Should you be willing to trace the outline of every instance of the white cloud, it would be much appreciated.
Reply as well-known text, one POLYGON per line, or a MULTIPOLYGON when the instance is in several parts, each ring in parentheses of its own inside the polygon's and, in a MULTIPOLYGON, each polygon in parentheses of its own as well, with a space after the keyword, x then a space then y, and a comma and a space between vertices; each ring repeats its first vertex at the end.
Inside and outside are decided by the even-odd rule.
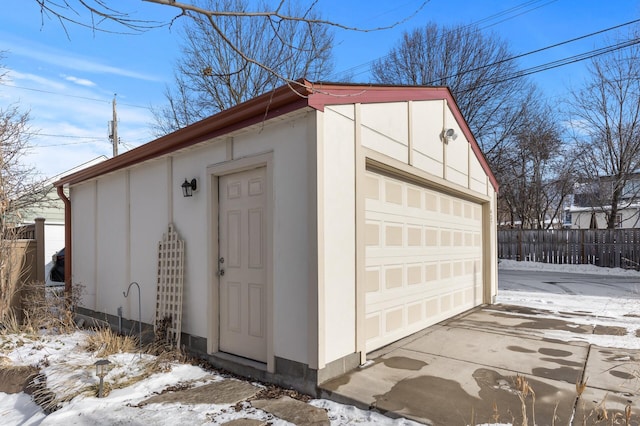
POLYGON ((42 90, 63 91, 66 89, 66 85, 61 82, 30 73, 24 73, 14 70, 10 70, 8 73, 6 84, 11 87, 29 85, 34 84, 38 86, 37 88, 42 90))
POLYGON ((29 40, 17 38, 9 34, 0 32, 0 51, 5 50, 9 52, 9 54, 23 57, 50 65, 54 65, 62 68, 99 74, 108 74, 148 81, 160 82, 165 80, 160 77, 155 75, 133 71, 104 64, 99 60, 94 58, 82 56, 72 55, 62 50, 52 49, 51 46, 47 46, 29 41, 29 40))
POLYGON ((97 86, 95 85, 97 84, 90 80, 66 75, 63 74, 62 77, 66 80, 82 86, 92 87, 97 86))

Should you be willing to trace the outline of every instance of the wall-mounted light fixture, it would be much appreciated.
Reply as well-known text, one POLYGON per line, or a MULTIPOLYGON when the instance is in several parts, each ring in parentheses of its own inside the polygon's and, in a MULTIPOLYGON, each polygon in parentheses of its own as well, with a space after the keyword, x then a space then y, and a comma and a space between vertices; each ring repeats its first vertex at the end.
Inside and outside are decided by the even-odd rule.
POLYGON ((448 144, 450 140, 455 140, 458 136, 454 129, 450 128, 448 129, 444 128, 441 134, 442 141, 448 144))
POLYGON ((184 198, 185 197, 191 197, 193 193, 197 188, 197 182, 195 178, 194 178, 190 181, 189 182, 186 178, 184 182, 181 186, 184 198))

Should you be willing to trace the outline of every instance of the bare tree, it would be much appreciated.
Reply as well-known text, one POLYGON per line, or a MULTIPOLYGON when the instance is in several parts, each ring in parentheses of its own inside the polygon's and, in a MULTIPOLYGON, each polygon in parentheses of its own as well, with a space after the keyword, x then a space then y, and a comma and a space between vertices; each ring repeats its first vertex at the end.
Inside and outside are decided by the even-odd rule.
POLYGON ((564 204, 567 198, 572 192, 575 177, 574 170, 575 163, 570 155, 560 133, 560 120, 549 106, 541 105, 539 101, 533 100, 523 108, 523 125, 519 131, 511 136, 513 140, 509 150, 502 158, 503 163, 499 199, 499 221, 523 228, 544 229, 561 222, 564 204))
MULTIPOLYGON (((16 292, 16 281, 20 275, 19 271, 22 267, 23 255, 18 255, 14 252, 15 246, 14 241, 20 237, 16 227, 21 221, 21 212, 45 198, 49 188, 38 178, 35 168, 25 164, 24 157, 29 148, 28 144, 31 131, 28 124, 30 113, 21 111, 15 104, 4 107, 0 106, 0 318, 9 313, 8 309, 16 292)), ((6 75, 6 70, 0 64, 0 86, 4 82, 6 75)), ((4 53, 0 52, 0 61, 4 53)))
POLYGON ((373 76, 377 82, 387 84, 432 85, 448 86, 452 92, 460 109, 489 161, 496 166, 509 135, 516 133, 521 124, 520 119, 524 100, 531 96, 531 86, 524 78, 511 79, 518 69, 505 41, 492 34, 484 34, 472 26, 459 26, 447 27, 429 23, 425 27, 404 33, 397 46, 383 58, 375 62, 372 68, 373 76))
MULTIPOLYGON (((331 70, 332 36, 327 27, 312 22, 319 19, 313 11, 302 10, 296 4, 284 3, 283 9, 288 15, 303 16, 310 21, 281 21, 276 24, 269 20, 248 19, 239 15, 249 8, 248 0, 206 0, 201 3, 203 9, 236 11, 237 15, 215 16, 210 20, 202 15, 195 15, 186 25, 183 32, 182 54, 174 72, 176 90, 167 89, 165 93, 169 104, 154 112, 156 119, 156 132, 159 136, 173 131, 268 91, 281 84, 278 75, 290 80, 303 77, 317 80, 331 70), (227 38, 223 39, 214 27, 227 34, 227 38), (247 57, 259 62, 259 67, 247 57), (238 50, 231 48, 232 43, 238 50)), ((267 12, 268 6, 263 3, 257 10, 267 12)))
POLYGON ((579 150, 583 185, 584 193, 591 195, 590 204, 605 213, 607 220, 607 228, 616 228, 618 211, 638 198, 637 189, 635 194, 628 194, 629 188, 633 189, 632 180, 640 169, 640 46, 634 45, 625 49, 618 50, 606 56, 601 56, 593 59, 589 67, 589 79, 582 88, 573 92, 569 105, 569 112, 579 150))

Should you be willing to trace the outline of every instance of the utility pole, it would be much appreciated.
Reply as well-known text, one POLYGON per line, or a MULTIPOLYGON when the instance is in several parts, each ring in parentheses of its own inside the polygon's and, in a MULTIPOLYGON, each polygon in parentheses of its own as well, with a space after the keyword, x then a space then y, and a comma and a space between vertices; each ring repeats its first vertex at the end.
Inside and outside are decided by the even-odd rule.
POLYGON ((110 133, 109 137, 112 141, 113 151, 113 157, 116 157, 118 154, 118 142, 117 123, 116 100, 116 96, 114 93, 114 97, 112 103, 112 117, 110 133))

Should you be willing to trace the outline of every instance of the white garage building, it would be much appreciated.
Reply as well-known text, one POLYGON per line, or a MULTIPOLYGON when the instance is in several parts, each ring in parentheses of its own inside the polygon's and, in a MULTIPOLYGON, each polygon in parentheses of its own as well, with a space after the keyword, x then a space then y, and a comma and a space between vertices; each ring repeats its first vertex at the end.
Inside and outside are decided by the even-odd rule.
POLYGON ((67 187, 67 263, 73 279, 67 285, 81 284, 86 289, 78 312, 117 323, 119 307, 126 320, 138 320, 136 297, 122 297, 132 281, 141 285, 142 323, 153 324, 156 313, 158 262, 158 245, 171 223, 184 244, 181 343, 218 366, 246 375, 307 390, 366 361, 366 353, 483 303, 491 303, 497 291, 496 223, 495 218, 497 182, 447 88, 330 84, 301 81, 295 92, 285 86, 56 182, 56 187, 67 187), (183 197, 183 182, 197 182, 192 197, 183 197))

